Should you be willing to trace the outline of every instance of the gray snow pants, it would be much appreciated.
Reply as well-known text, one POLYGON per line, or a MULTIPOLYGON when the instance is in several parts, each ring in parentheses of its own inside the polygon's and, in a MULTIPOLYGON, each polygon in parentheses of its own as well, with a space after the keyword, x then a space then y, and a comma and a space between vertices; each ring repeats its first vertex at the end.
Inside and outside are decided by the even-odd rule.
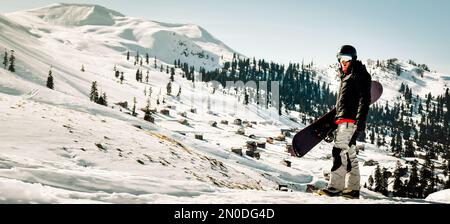
POLYGON ((349 123, 343 123, 338 125, 336 134, 335 143, 332 154, 333 154, 333 165, 330 176, 328 187, 332 187, 340 191, 347 190, 360 190, 360 172, 357 158, 356 153, 356 145, 349 146, 351 140, 354 134, 356 129, 356 125, 349 123))

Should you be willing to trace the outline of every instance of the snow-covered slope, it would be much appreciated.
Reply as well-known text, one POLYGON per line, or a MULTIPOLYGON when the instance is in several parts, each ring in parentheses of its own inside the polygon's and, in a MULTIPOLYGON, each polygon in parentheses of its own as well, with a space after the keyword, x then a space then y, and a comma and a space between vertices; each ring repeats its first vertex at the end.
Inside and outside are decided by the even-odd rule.
MULTIPOLYGON (((214 90, 206 83, 193 83, 181 77, 181 70, 177 68, 171 95, 165 94, 170 75, 159 71, 159 65, 170 66, 185 48, 189 48, 186 60, 191 66, 206 63, 211 68, 218 68, 221 54, 228 61, 234 52, 198 26, 167 24, 127 17, 99 6, 58 4, 43 8, 0 16, 0 47, 13 50, 17 60, 15 74, 0 67, 0 203, 225 203, 433 203, 432 198, 427 201, 385 197, 363 188, 361 200, 347 200, 340 198, 325 198, 304 192, 309 184, 321 186, 325 184, 323 173, 331 167, 331 144, 323 143, 302 159, 292 158, 286 151, 286 146, 292 139, 288 137, 258 148, 262 158, 256 159, 244 154, 247 141, 265 142, 267 137, 277 137, 282 129, 304 126, 291 121, 286 115, 279 118, 273 116, 275 110, 268 110, 252 105, 245 106, 232 91, 220 89, 214 90), (152 59, 150 64, 136 65, 124 56, 127 50, 157 55, 157 70, 152 59), (108 107, 100 106, 88 100, 92 81, 97 81, 100 91, 107 93, 108 107), (149 98, 152 109, 156 109, 154 124, 143 120, 144 113, 140 109, 145 107, 149 98), (149 72, 149 83, 135 81, 135 73, 138 68, 149 72), (51 66, 55 82, 55 91, 45 87, 48 72, 51 66), (114 75, 114 66, 126 76, 122 85, 114 75), (209 59, 191 56, 201 51, 209 52, 209 59), (295 192, 277 191, 279 184, 287 186, 295 192), (244 155, 238 155, 230 151, 235 147, 243 148, 244 155), (137 117, 130 115, 135 96, 137 117), (237 126, 232 122, 238 118, 248 122, 237 126), (115 103, 128 101, 128 108, 122 108, 115 103), (235 133, 240 128, 244 129, 245 135, 235 133), (180 97, 175 97, 180 86, 182 90, 180 97), (162 109, 168 110, 169 115, 161 113, 162 109), (201 133, 203 140, 194 138, 201 133), (293 163, 287 167, 285 160, 293 163), (86 71, 80 71, 82 64, 86 71), (215 127, 210 122, 218 122, 215 127)), ((386 166, 394 166, 397 159, 369 143, 359 157, 362 169, 363 183, 373 171, 374 166, 363 166, 364 161, 375 158, 386 166)))

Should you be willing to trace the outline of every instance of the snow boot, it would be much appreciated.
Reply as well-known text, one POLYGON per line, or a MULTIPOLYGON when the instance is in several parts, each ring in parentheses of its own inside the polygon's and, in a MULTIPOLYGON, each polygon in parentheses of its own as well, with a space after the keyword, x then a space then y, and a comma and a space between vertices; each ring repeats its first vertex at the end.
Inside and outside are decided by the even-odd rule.
POLYGON ((335 197, 340 196, 342 195, 342 191, 339 191, 339 190, 332 187, 328 188, 327 188, 319 190, 318 191, 317 193, 320 195, 322 195, 331 197, 335 197))
POLYGON ((342 196, 346 198, 353 199, 359 199, 360 195, 360 191, 358 190, 345 190, 342 192, 342 196))

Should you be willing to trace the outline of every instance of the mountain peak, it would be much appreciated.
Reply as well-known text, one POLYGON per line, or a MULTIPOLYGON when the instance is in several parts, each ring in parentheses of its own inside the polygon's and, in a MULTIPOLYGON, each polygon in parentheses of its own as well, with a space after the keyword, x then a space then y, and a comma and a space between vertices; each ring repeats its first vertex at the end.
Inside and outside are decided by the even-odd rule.
POLYGON ((118 12, 104 7, 99 5, 89 4, 76 4, 58 3, 45 7, 28 11, 26 12, 31 13, 48 22, 53 24, 60 25, 75 26, 92 25, 109 26, 115 24, 115 17, 124 17, 124 15, 118 12))

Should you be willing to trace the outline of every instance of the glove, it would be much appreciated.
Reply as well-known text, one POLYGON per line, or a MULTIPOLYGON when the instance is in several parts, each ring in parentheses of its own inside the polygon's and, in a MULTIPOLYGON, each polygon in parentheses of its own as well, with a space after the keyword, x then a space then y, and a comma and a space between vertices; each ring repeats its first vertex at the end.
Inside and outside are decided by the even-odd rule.
POLYGON ((361 132, 365 132, 366 126, 366 122, 364 121, 360 121, 360 120, 356 123, 357 129, 356 127, 356 132, 363 133, 361 132))
POLYGON ((334 141, 335 136, 334 132, 336 131, 332 130, 328 132, 324 140, 328 143, 330 143, 334 141))
POLYGON ((356 142, 359 137, 363 132, 364 134, 366 126, 365 121, 358 120, 356 123, 356 129, 349 143, 349 146, 356 145, 356 142))

